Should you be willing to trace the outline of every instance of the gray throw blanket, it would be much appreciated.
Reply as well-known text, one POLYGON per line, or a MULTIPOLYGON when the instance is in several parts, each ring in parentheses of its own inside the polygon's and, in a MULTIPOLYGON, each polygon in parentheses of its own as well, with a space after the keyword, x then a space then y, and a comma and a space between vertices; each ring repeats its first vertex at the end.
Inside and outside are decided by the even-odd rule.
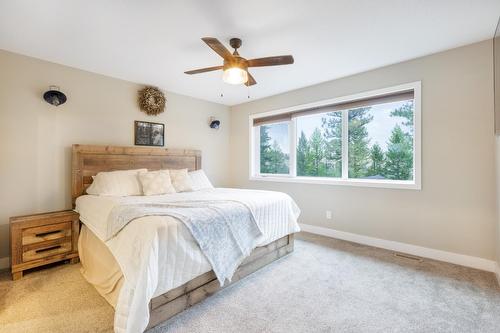
POLYGON ((108 227, 111 226, 110 234, 115 235, 127 224, 133 220, 146 216, 170 216, 178 219, 186 226, 199 246, 211 265, 222 287, 226 279, 230 281, 235 271, 241 263, 257 245, 263 235, 250 209, 242 203, 235 201, 225 201, 196 201, 150 204, 125 204, 114 207, 108 216, 108 227))

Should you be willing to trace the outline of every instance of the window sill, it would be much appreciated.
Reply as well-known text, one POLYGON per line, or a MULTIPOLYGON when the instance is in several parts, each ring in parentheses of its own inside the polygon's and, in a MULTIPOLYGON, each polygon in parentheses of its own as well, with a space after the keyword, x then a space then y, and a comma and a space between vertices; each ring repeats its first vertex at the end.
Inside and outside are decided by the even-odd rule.
POLYGON ((298 183, 311 184, 330 185, 349 186, 364 187, 381 188, 400 189, 421 190, 421 185, 414 181, 402 181, 380 180, 354 179, 341 179, 304 177, 273 176, 252 176, 248 179, 254 181, 264 181, 288 183, 298 183))

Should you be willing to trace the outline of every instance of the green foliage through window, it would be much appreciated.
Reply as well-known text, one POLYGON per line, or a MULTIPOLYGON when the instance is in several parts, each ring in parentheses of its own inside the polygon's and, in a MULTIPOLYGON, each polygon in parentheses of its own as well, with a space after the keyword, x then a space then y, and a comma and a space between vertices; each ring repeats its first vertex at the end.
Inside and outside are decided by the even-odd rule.
MULTIPOLYGON (((289 174, 289 154, 284 153, 282 148, 279 144, 276 138, 272 138, 269 133, 270 129, 270 126, 277 126, 275 125, 262 125, 260 128, 260 172, 264 174, 289 174)), ((286 127, 286 135, 288 135, 287 129, 288 127, 287 125, 279 124, 286 127)))
MULTIPOLYGON (((297 145, 297 176, 330 177, 341 177, 342 167, 342 112, 330 112, 315 118, 317 126, 312 133, 309 139, 305 135, 304 131, 301 131, 297 145)), ((299 123, 301 122, 301 118, 297 119, 299 129, 299 123)))

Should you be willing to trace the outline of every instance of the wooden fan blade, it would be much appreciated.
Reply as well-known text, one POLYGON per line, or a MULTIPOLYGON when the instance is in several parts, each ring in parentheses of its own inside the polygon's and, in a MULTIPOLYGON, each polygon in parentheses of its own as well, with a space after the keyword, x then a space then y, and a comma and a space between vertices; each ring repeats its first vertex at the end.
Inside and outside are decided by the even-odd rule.
POLYGON ((256 67, 271 66, 282 65, 293 64, 294 60, 293 56, 289 55, 285 55, 283 56, 276 56, 261 58, 254 59, 248 60, 248 67, 256 67))
POLYGON ((224 59, 229 61, 233 59, 233 55, 227 49, 218 39, 210 37, 205 37, 201 39, 212 49, 224 59))
POLYGON ((257 83, 252 75, 247 71, 248 75, 248 81, 244 84, 247 86, 251 86, 256 84, 257 83))
POLYGON ((215 67, 211 67, 199 69, 187 71, 186 70, 185 74, 195 74, 207 72, 212 71, 219 70, 223 68, 223 66, 213 66, 215 67))

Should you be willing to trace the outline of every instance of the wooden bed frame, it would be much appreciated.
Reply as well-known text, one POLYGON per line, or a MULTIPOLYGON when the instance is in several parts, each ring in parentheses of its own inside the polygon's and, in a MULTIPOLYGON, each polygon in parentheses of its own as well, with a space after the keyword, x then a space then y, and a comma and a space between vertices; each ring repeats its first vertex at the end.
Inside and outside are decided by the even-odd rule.
POLYGON ((79 196, 85 194, 85 191, 92 182, 95 175, 99 172, 105 171, 124 170, 146 168, 150 170, 169 169, 182 169, 186 168, 190 171, 201 169, 201 151, 197 150, 165 149, 160 148, 142 147, 99 146, 93 145, 84 145, 74 144, 72 148, 72 202, 74 207, 75 201, 79 196))
MULTIPOLYGON (((76 198, 84 194, 86 189, 93 181, 93 176, 102 171, 108 171, 146 168, 150 170, 187 168, 191 171, 201 169, 201 151, 142 147, 129 147, 82 145, 74 144, 72 152, 72 202, 74 207, 76 198)), ((208 272, 197 277, 180 286, 152 299, 149 304, 150 318, 147 330, 165 321, 193 305, 205 299, 217 291, 230 285, 270 263, 292 252, 294 245, 294 236, 290 234, 275 241, 265 246, 256 248, 249 257, 244 260, 235 273, 230 284, 221 287, 213 271, 208 272)))

